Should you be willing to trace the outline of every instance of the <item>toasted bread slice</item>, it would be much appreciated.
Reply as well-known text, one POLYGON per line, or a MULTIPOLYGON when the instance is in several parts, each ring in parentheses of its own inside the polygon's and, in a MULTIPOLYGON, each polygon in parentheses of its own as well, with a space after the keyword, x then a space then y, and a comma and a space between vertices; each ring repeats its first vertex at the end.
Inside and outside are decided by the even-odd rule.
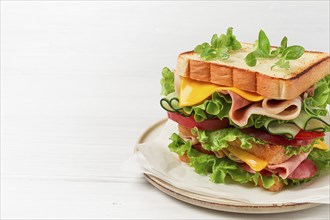
MULTIPOLYGON (((280 164, 284 162, 290 158, 290 156, 286 155, 284 146, 280 145, 270 144, 260 144, 252 143, 252 147, 249 149, 245 149, 245 151, 246 151, 269 163, 270 164, 280 164)), ((229 145, 233 147, 240 148, 241 143, 239 139, 237 139, 233 141, 228 143, 229 145)))
POLYGON ((178 75, 200 81, 209 82, 224 86, 232 86, 245 91, 255 92, 267 98, 280 99, 292 99, 298 96, 321 79, 330 73, 330 55, 326 53, 306 51, 303 56, 296 60, 290 60, 290 69, 275 68, 271 70, 277 59, 258 59, 256 66, 250 67, 245 63, 244 59, 246 55, 254 50, 251 44, 242 43, 242 49, 231 53, 229 60, 221 60, 205 61, 197 54, 191 51, 180 54, 177 61, 176 72, 178 75))

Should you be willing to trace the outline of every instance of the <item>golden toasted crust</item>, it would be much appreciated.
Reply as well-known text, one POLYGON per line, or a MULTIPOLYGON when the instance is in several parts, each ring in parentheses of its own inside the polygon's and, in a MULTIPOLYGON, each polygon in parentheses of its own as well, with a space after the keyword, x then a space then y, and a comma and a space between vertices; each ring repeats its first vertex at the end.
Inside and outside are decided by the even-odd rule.
POLYGON ((275 178, 275 182, 274 185, 273 185, 269 188, 267 190, 263 185, 260 177, 258 180, 258 186, 259 186, 266 189, 266 190, 272 191, 273 192, 277 192, 281 190, 282 190, 282 189, 284 185, 282 181, 281 181, 277 178, 275 178))
MULTIPOLYGON (((286 156, 284 147, 282 145, 266 144, 262 144, 252 143, 252 147, 249 149, 245 149, 245 151, 246 151, 269 163, 270 164, 280 164, 289 159, 291 157, 287 155, 286 156)), ((237 139, 232 142, 227 143, 233 147, 240 148, 241 142, 237 139)))
POLYGON ((257 73, 255 72, 247 71, 243 69, 233 69, 233 86, 240 89, 247 91, 254 92, 256 92, 257 82, 256 84, 256 79, 257 73))
POLYGON ((210 63, 206 63, 206 64, 202 61, 190 60, 189 64, 190 66, 190 74, 191 78, 196 80, 203 81, 210 81, 210 77, 211 77, 209 73, 210 71, 210 63))
POLYGON ((193 135, 191 132, 191 128, 188 128, 179 124, 178 125, 178 130, 180 135, 186 136, 197 137, 197 135, 193 135))
POLYGON ((243 44, 244 48, 239 52, 233 52, 228 61, 205 61, 201 59, 199 55, 191 51, 180 54, 177 61, 176 74, 199 81, 208 82, 224 86, 232 86, 244 90, 257 93, 267 98, 282 99, 292 99, 298 96, 321 79, 330 74, 330 55, 326 53, 306 51, 302 57, 297 60, 290 61, 291 68, 289 70, 279 69, 271 70, 271 66, 277 61, 274 59, 266 59, 262 60, 254 67, 247 66, 244 62, 244 57, 251 49, 250 44, 243 44))
POLYGON ((210 69, 213 74, 211 76, 210 82, 221 82, 223 85, 228 86, 233 85, 233 79, 232 68, 224 66, 213 64, 211 64, 211 69, 210 69))

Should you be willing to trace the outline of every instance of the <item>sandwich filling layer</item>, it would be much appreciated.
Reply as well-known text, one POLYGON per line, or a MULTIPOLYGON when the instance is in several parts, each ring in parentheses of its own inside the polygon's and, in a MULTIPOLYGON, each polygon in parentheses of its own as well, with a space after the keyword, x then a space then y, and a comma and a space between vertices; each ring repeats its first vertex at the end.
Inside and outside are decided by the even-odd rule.
POLYGON ((330 76, 326 77, 299 96, 291 100, 278 100, 263 97, 255 93, 248 92, 231 87, 223 87, 182 77, 180 77, 180 86, 174 91, 174 73, 164 68, 171 80, 163 80, 163 84, 170 84, 171 89, 161 101, 161 106, 168 111, 168 118, 178 123, 179 133, 171 136, 172 142, 169 146, 170 150, 178 154, 180 159, 193 167, 197 173, 210 175, 211 180, 216 183, 224 183, 227 178, 240 183, 250 182, 272 191, 280 191, 284 185, 296 185, 310 180, 317 176, 324 170, 330 167, 330 152, 323 140, 324 132, 328 131, 330 126, 326 114, 323 110, 324 106, 320 97, 327 91, 330 80, 330 76))

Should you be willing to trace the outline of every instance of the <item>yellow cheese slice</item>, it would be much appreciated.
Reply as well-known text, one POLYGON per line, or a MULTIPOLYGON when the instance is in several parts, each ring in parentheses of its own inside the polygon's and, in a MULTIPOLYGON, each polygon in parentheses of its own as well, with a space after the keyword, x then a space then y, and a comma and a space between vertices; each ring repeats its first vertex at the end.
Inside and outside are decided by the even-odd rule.
POLYGON ((328 145, 322 141, 320 140, 319 140, 312 146, 315 148, 317 148, 323 150, 327 150, 328 149, 328 145))
POLYGON ((249 153, 244 150, 230 146, 226 148, 229 151, 235 156, 245 162, 249 167, 255 171, 260 171, 265 168, 268 164, 269 163, 259 158, 254 155, 249 153))
POLYGON ((181 107, 186 106, 191 106, 200 103, 210 96, 213 92, 224 90, 229 90, 236 93, 237 94, 250 101, 256 102, 264 99, 264 97, 258 94, 250 92, 248 92, 232 87, 221 86, 211 83, 206 82, 202 82, 190 79, 183 77, 181 77, 180 96, 180 105, 181 107))

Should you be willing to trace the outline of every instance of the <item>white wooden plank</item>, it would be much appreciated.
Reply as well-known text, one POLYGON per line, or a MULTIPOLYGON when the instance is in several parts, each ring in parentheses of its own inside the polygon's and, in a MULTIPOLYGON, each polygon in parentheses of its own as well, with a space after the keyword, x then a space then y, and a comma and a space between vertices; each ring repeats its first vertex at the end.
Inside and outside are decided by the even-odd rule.
POLYGON ((3 218, 12 218, 16 219, 21 218, 40 219, 50 218, 59 219, 96 219, 141 218, 162 219, 166 218, 181 219, 267 219, 278 219, 289 218, 298 219, 326 219, 329 214, 329 206, 320 206, 312 209, 289 213, 268 215, 245 215, 215 211, 197 207, 176 200, 162 193, 144 181, 135 183, 127 182, 99 181, 93 181, 75 180, 67 181, 44 179, 16 179, 12 178, 2 180, 1 194, 5 202, 1 204, 3 218))

